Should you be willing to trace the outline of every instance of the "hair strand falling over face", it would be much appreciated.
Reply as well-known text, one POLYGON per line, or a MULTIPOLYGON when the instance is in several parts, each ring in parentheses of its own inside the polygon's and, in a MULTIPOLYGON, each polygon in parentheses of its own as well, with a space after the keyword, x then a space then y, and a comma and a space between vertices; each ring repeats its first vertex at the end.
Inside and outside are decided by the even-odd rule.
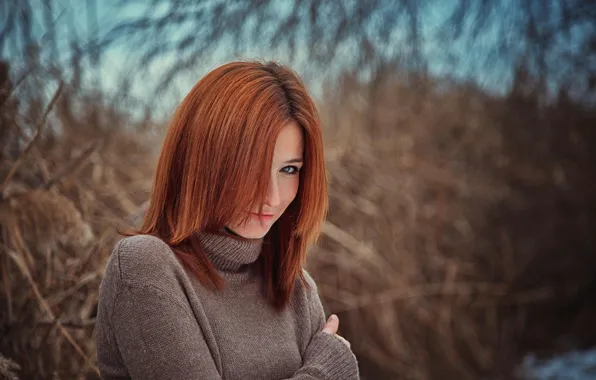
POLYGON ((213 289, 220 289, 225 285, 196 240, 196 231, 221 231, 230 221, 245 217, 245 210, 259 209, 266 201, 275 144, 282 127, 292 122, 302 128, 304 145, 303 160, 296 197, 265 236, 260 262, 266 295, 272 305, 280 310, 288 304, 295 282, 299 278, 306 284, 302 271, 307 248, 318 237, 328 208, 327 185, 320 120, 316 108, 303 83, 291 69, 277 63, 243 62, 232 62, 219 67, 210 72, 195 85, 179 106, 171 120, 158 161, 147 211, 141 228, 124 234, 152 234, 164 240, 201 283, 213 289))

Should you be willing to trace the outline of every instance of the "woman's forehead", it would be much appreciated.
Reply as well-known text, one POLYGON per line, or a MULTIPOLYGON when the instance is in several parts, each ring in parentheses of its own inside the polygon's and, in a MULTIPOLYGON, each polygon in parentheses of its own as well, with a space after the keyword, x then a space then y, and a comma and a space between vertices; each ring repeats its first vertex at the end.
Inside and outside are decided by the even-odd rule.
POLYGON ((274 160, 281 162, 303 157, 304 140, 302 128, 296 122, 290 122, 282 128, 277 138, 274 153, 274 160))

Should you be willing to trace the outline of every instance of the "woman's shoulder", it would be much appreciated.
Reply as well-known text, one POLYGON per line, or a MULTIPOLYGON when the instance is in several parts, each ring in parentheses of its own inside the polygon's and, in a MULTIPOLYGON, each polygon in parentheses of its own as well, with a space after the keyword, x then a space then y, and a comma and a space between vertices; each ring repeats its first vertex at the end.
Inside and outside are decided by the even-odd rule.
POLYGON ((139 254, 155 256, 162 256, 167 254, 172 251, 166 242, 156 236, 145 234, 136 235, 124 237, 117 242, 115 248, 118 251, 122 254, 134 255, 139 254))
POLYGON ((302 268, 302 276, 299 276, 296 280, 294 290, 294 296, 306 298, 309 302, 317 301, 319 298, 318 292, 318 288, 315 280, 309 272, 304 268, 302 268))
POLYGON ((310 332, 319 331, 322 327, 325 321, 325 312, 318 292, 319 289, 315 280, 307 270, 303 268, 302 271, 302 276, 303 280, 299 277, 296 281, 294 294, 293 294, 291 303, 295 311, 298 315, 299 321, 306 321, 310 332))
POLYGON ((314 279, 308 271, 304 268, 302 268, 302 273, 308 287, 313 289, 316 293, 317 289, 317 285, 314 279))
POLYGON ((141 234, 122 238, 116 243, 106 266, 106 271, 105 275, 117 275, 120 281, 133 285, 142 285, 153 284, 155 282, 162 282, 176 276, 176 272, 180 270, 180 266, 174 254, 169 245, 159 238, 151 235, 141 234))

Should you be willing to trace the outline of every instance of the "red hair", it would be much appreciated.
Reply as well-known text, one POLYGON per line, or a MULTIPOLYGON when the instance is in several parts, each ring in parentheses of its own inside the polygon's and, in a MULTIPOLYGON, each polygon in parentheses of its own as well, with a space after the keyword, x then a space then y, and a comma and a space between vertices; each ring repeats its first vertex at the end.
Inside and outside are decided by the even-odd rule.
POLYGON ((170 123, 156 168, 149 206, 140 229, 125 235, 148 234, 157 236, 169 244, 180 260, 202 284, 215 290, 223 287, 224 283, 202 250, 196 237, 196 231, 221 231, 225 225, 244 216, 243 211, 263 204, 266 196, 275 142, 280 129, 291 121, 297 123, 304 132, 304 164, 299 174, 300 178, 298 192, 294 200, 264 238, 260 261, 263 269, 265 296, 274 307, 282 310, 288 303, 297 278, 307 284, 302 272, 307 247, 318 237, 328 209, 327 186, 320 121, 315 105, 301 80, 291 69, 275 63, 243 62, 232 62, 219 67, 210 72, 195 85, 179 106, 170 123))

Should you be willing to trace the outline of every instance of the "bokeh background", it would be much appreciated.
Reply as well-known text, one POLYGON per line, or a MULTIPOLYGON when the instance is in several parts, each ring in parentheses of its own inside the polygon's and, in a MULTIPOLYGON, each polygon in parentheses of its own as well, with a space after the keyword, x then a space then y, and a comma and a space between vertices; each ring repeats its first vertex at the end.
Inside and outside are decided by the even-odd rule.
POLYGON ((0 379, 98 379, 93 335, 98 288, 106 261, 117 239, 116 227, 138 224, 146 208, 153 170, 170 114, 192 85, 213 67, 234 59, 274 60, 290 65, 304 78, 318 105, 324 126, 331 208, 320 242, 310 253, 307 267, 317 282, 326 310, 341 317, 340 333, 349 340, 359 360, 362 379, 596 379, 596 203, 596 3, 591 0, 286 0, 225 1, 221 0, 0 0, 0 379))

